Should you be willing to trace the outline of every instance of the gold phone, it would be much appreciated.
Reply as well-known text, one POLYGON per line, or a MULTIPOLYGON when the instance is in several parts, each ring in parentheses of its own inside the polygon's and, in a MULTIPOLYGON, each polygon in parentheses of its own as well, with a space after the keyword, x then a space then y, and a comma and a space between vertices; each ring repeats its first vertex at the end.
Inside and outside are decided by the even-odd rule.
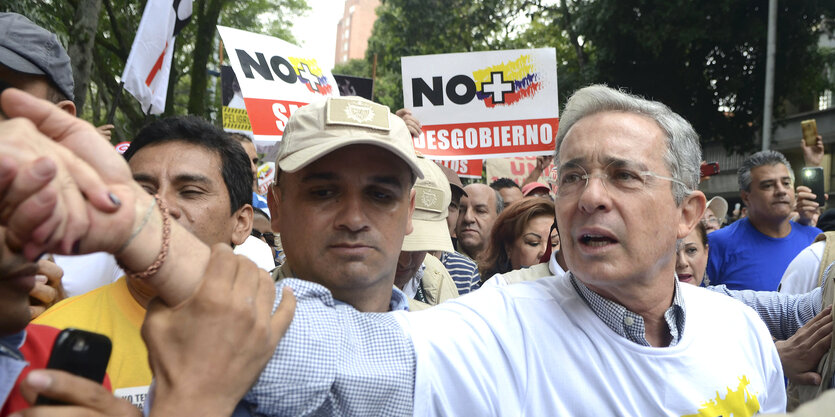
POLYGON ((815 119, 801 121, 801 127, 803 136, 806 146, 812 146, 816 145, 818 133, 815 119))

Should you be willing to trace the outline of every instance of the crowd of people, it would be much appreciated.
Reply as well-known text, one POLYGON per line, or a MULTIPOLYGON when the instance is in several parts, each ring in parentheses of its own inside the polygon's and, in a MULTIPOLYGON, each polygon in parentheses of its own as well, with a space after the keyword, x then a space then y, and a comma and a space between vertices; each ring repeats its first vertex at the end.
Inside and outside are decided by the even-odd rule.
MULTIPOLYGON (((299 108, 288 121, 275 161, 277 174, 265 197, 255 192, 258 155, 250 137, 225 132, 196 116, 156 118, 138 132, 123 156, 116 152, 103 131, 76 117, 70 60, 53 33, 14 13, 0 13, 7 36, 0 37, 0 328, 0 416, 69 413, 122 416, 169 415, 745 415, 786 412, 787 405, 799 415, 819 415, 835 402, 833 387, 832 310, 835 252, 830 249, 827 217, 808 188, 795 185, 791 165, 779 152, 765 151, 748 156, 739 172, 739 188, 748 214, 728 224, 728 203, 719 196, 708 201, 699 189, 701 150, 694 127, 665 105, 601 85, 584 87, 572 94, 562 113, 553 157, 541 157, 523 185, 508 179, 464 185, 455 172, 415 152, 412 137, 420 134, 420 123, 406 108, 397 111, 358 97, 330 97, 299 108), (45 367, 60 329, 77 328, 105 335, 113 342, 104 382, 45 367), (63 405, 33 405, 38 396, 60 401, 63 405), (550 184, 537 181, 553 161, 550 184)), ((821 137, 815 146, 802 145, 807 165, 820 165, 825 150, 821 137)))

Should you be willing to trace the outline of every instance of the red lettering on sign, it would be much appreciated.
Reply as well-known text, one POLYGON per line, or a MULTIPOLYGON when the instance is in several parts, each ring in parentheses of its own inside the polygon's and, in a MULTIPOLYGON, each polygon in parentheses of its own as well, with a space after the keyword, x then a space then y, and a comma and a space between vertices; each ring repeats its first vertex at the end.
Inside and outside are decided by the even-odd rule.
POLYGON ((282 135, 287 121, 292 113, 297 109, 307 104, 303 102, 276 100, 270 99, 244 98, 247 112, 252 128, 253 135, 262 135, 275 136, 282 135))
POLYGON ((513 157, 523 155, 535 155, 554 150, 554 139, 558 126, 558 118, 539 119, 436 125, 422 125, 422 134, 414 139, 415 148, 428 157, 440 159, 456 159, 469 160, 500 157, 513 157))
POLYGON ((511 174, 514 175, 523 175, 526 173, 525 166, 524 162, 521 163, 516 161, 512 161, 510 162, 511 174))

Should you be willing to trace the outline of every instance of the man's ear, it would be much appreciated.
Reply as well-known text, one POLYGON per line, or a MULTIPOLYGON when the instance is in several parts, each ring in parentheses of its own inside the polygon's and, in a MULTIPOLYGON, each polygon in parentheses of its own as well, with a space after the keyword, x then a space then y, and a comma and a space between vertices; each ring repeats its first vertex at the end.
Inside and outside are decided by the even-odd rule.
POLYGON ((741 190, 740 193, 740 195, 745 207, 748 207, 749 205, 749 199, 750 193, 747 191, 741 190))
POLYGON ((700 191, 697 190, 690 193, 680 205, 681 212, 681 216, 677 232, 677 239, 681 239, 687 236, 701 219, 706 208, 706 196, 700 191))
POLYGON ((280 211, 279 206, 281 196, 280 190, 276 183, 268 185, 267 201, 270 214, 270 223, 272 232, 276 233, 280 233, 279 227, 280 211))
POLYGON ((415 208, 416 191, 413 187, 410 192, 410 202, 408 217, 406 232, 407 235, 412 233, 413 229, 412 218, 415 208))
POLYGON ((62 100, 56 104, 60 109, 68 113, 74 117, 78 116, 77 115, 77 110, 75 105, 73 101, 69 100, 62 100))
POLYGON ((245 204, 233 214, 234 221, 232 237, 232 243, 235 245, 240 245, 248 238, 252 230, 253 218, 253 210, 251 204, 245 204))

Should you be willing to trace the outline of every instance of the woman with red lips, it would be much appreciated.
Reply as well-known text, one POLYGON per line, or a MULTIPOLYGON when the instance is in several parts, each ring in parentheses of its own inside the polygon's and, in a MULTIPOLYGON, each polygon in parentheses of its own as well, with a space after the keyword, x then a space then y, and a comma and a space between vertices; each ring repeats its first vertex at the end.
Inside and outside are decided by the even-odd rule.
POLYGON ((706 267, 708 258, 708 246, 705 226, 700 221, 693 229, 681 242, 677 250, 676 273, 679 281, 701 287, 704 280, 704 285, 708 285, 708 281, 705 276, 706 267))

